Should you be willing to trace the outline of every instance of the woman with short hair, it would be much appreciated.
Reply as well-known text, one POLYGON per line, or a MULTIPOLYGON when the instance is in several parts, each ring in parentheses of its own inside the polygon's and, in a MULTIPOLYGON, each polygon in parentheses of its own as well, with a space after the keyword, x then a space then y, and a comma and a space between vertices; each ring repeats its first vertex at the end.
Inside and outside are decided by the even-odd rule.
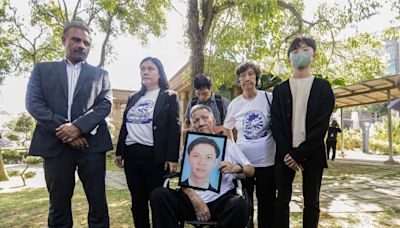
POLYGON ((274 174, 275 144, 270 127, 271 116, 270 113, 270 107, 272 100, 272 94, 256 89, 260 82, 260 68, 253 62, 243 62, 236 70, 237 82, 243 90, 242 94, 235 98, 229 105, 224 124, 225 132, 229 138, 233 139, 232 130, 235 127, 237 131, 237 144, 243 153, 255 168, 255 176, 246 179, 246 189, 253 203, 254 186, 256 187, 256 191, 258 210, 258 227, 273 227, 274 205, 276 194, 274 174))

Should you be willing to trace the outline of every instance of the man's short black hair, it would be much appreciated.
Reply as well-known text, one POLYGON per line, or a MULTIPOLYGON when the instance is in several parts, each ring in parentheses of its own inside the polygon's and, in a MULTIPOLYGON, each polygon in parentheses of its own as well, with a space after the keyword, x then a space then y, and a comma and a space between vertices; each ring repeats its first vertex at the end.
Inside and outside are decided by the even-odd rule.
POLYGON ((196 145, 203 144, 207 144, 213 146, 215 150, 216 158, 218 158, 220 153, 220 150, 216 142, 212 139, 205 137, 201 137, 197 138, 190 143, 187 150, 188 151, 188 155, 190 155, 191 152, 196 145))
POLYGON ((317 49, 315 40, 311 37, 296 37, 292 42, 288 50, 287 56, 290 57, 290 53, 300 47, 300 44, 303 43, 312 48, 314 52, 315 53, 317 49))
POLYGON ((90 35, 90 30, 88 26, 87 26, 85 22, 78 20, 73 21, 69 22, 64 25, 63 35, 65 35, 71 27, 72 28, 76 28, 81 29, 85 31, 90 35))
POLYGON ((251 61, 247 61, 242 63, 236 68, 236 80, 238 84, 239 82, 240 74, 244 72, 250 68, 252 68, 254 71, 256 75, 256 86, 260 85, 259 84, 260 76, 261 72, 260 68, 255 62, 251 61))
POLYGON ((195 90, 204 89, 211 89, 212 84, 211 81, 210 77, 207 76, 202 74, 198 74, 194 79, 193 86, 195 90))

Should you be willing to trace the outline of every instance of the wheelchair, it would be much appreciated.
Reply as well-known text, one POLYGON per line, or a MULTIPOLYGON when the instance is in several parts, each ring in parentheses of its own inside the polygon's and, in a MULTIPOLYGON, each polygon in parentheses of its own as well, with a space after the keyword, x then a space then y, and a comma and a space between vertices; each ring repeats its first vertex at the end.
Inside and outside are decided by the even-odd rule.
MULTIPOLYGON (((249 211, 249 216, 248 221, 246 227, 249 227, 253 218, 251 213, 251 209, 253 206, 246 189, 244 185, 245 183, 246 177, 244 173, 235 173, 234 176, 234 183, 236 190, 236 194, 246 200, 249 204, 250 205, 248 209, 249 211)), ((186 221, 181 221, 179 225, 180 225, 181 228, 184 228, 185 224, 191 225, 196 228, 211 227, 209 228, 217 227, 218 224, 217 221, 205 221, 193 220, 190 220, 186 221)), ((176 172, 174 172, 164 176, 164 182, 163 187, 166 188, 170 188, 170 183, 172 179, 177 178, 179 177, 180 173, 176 172)))

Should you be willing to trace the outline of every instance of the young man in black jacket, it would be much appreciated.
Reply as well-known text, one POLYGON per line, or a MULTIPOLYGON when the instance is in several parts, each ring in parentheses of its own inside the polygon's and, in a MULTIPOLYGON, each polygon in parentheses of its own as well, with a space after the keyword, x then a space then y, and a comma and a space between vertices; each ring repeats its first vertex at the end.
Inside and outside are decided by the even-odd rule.
POLYGON ((301 171, 303 176, 303 192, 304 200, 303 227, 317 227, 319 219, 319 196, 323 170, 327 165, 324 140, 325 135, 329 124, 329 120, 334 106, 334 96, 329 83, 325 80, 316 78, 310 74, 310 66, 316 57, 316 46, 315 42, 312 38, 304 37, 298 37, 292 42, 288 51, 288 55, 290 62, 294 69, 294 73, 292 77, 275 87, 273 92, 272 113, 272 132, 276 142, 275 174, 278 194, 276 201, 276 209, 275 226, 280 228, 283 227, 289 227, 289 203, 291 199, 292 189, 292 183, 297 171, 301 171))

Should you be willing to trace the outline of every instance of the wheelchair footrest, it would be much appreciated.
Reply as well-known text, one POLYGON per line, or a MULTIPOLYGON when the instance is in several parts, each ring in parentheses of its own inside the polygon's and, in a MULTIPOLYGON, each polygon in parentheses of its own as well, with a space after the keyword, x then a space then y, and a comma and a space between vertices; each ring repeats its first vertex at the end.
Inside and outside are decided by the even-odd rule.
POLYGON ((194 225, 215 225, 213 226, 217 225, 217 222, 215 221, 203 221, 205 222, 196 220, 192 220, 190 221, 186 221, 187 224, 194 225))

